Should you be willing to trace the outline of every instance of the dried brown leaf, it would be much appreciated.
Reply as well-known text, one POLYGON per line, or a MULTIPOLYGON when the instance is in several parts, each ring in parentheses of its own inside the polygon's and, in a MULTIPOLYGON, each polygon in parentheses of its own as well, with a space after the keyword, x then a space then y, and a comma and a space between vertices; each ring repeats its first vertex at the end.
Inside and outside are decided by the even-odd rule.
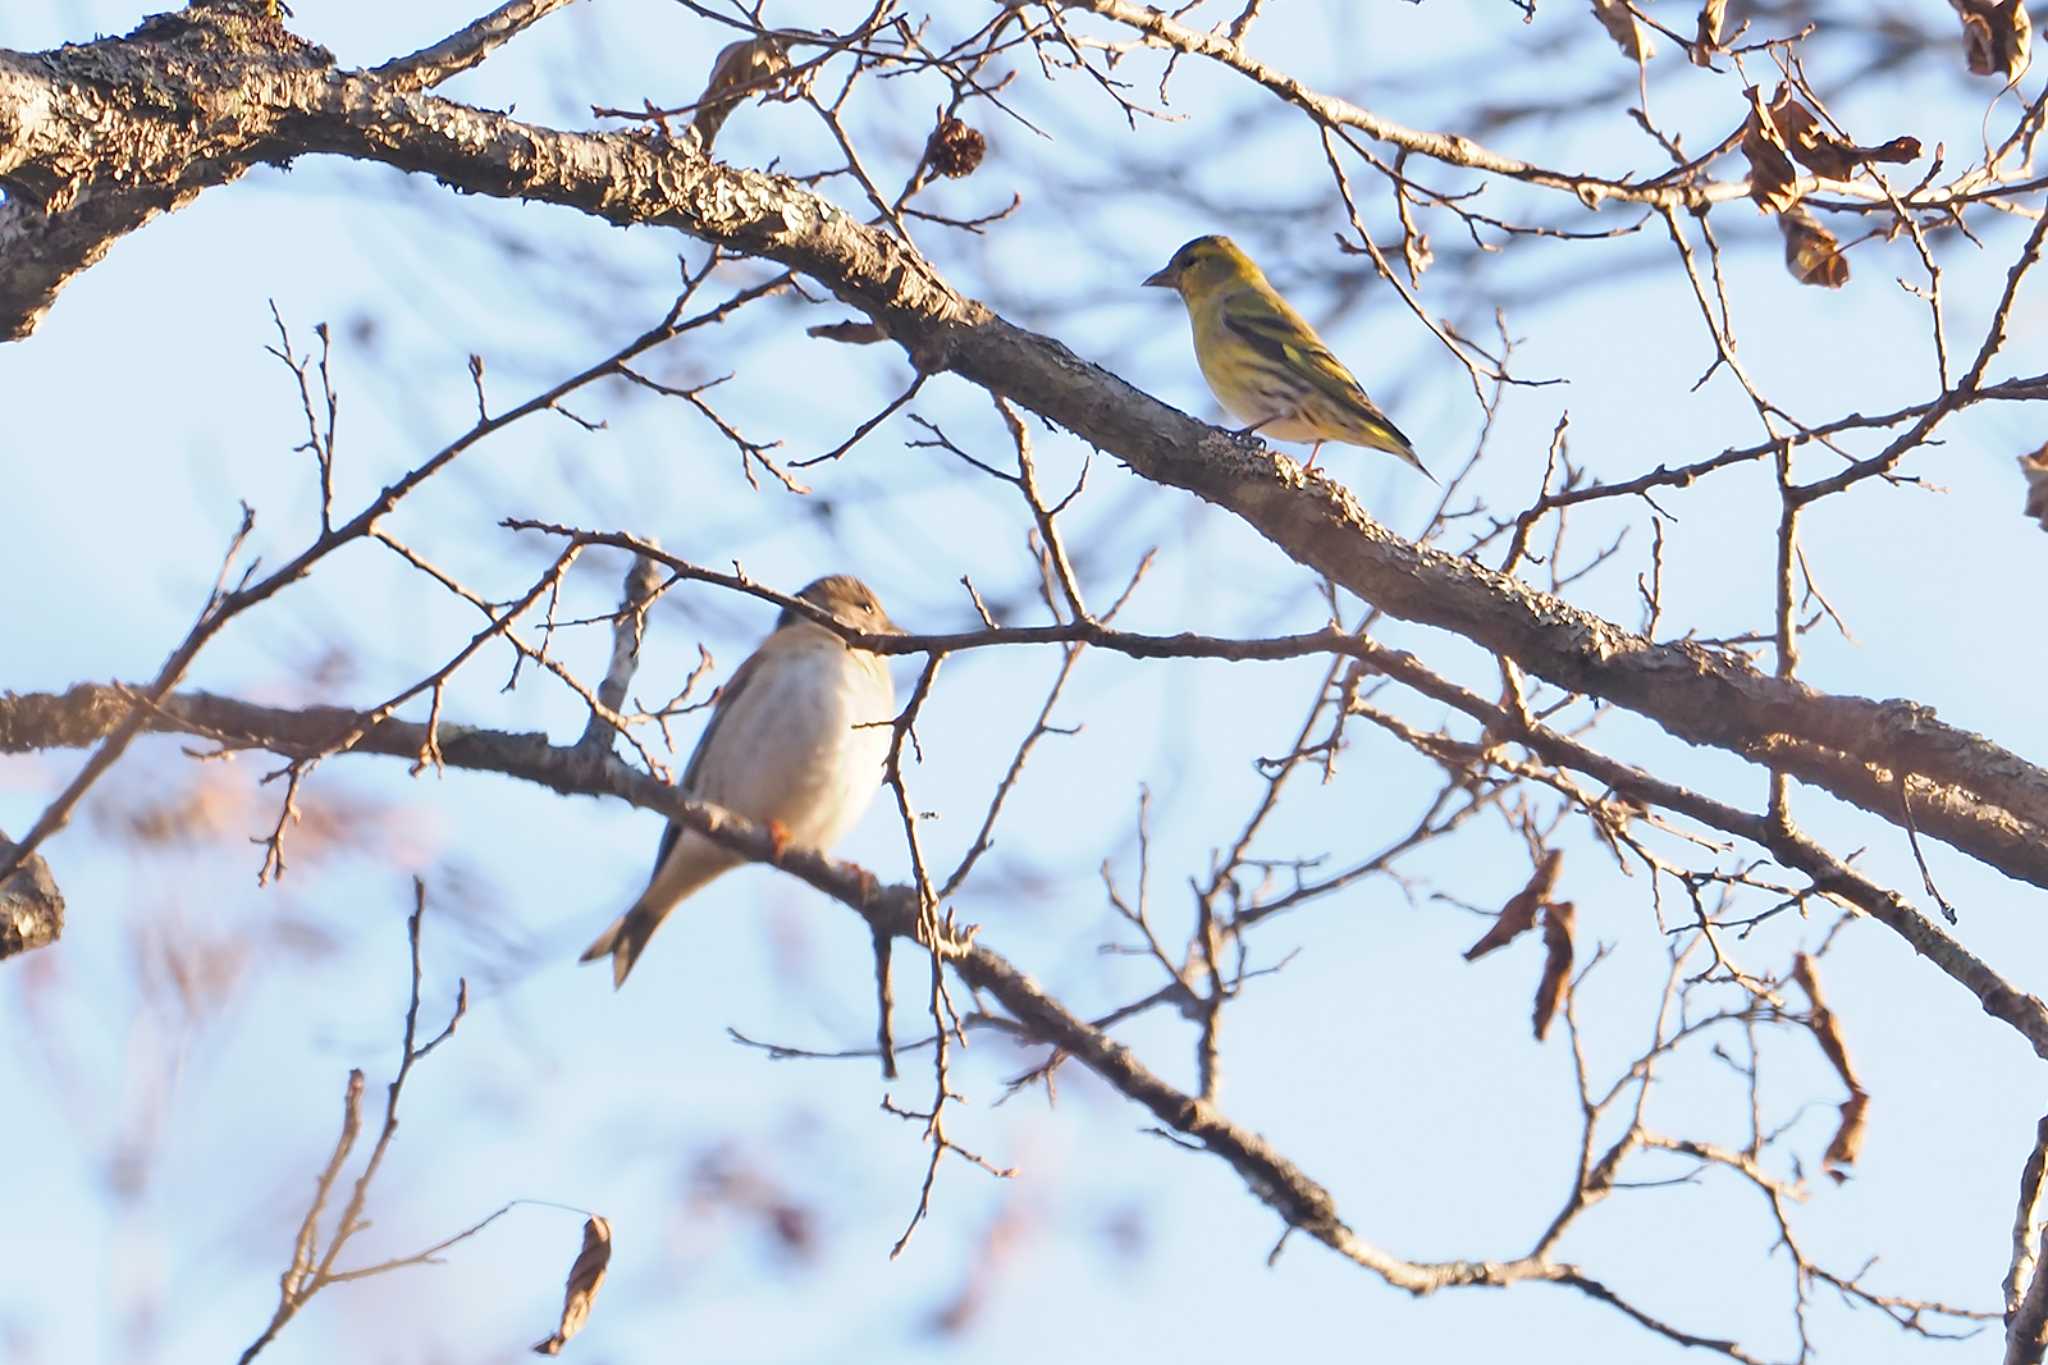
POLYGON ((1465 960, 1472 961, 1511 941, 1534 925, 1538 909, 1553 894, 1561 867, 1562 851, 1553 849, 1546 852, 1523 889, 1510 900, 1492 926, 1464 955, 1465 960))
POLYGON ((1720 49, 1725 26, 1726 0, 1705 0, 1699 15, 1695 45, 1690 54, 1691 59, 1697 66, 1710 67, 1712 54, 1720 49))
POLYGON ((1969 70, 1976 75, 2002 75, 2008 84, 2015 83, 2028 67, 2030 58, 2031 28, 2024 0, 1949 0, 1963 23, 1966 58, 1969 70))
POLYGON ((1513 897, 1483 936, 1464 953, 1465 960, 1472 961, 1504 945, 1534 926, 1541 899, 1522 892, 1513 897))
POLYGON ((1847 1172, 1840 1168, 1855 1165, 1866 1130, 1868 1097, 1864 1092, 1854 1091, 1840 1107, 1841 1120, 1837 1133, 1824 1154, 1823 1167, 1838 1182, 1847 1179, 1847 1172))
POLYGON ((2032 453, 2017 458, 2028 485, 2024 511, 2026 516, 2036 519, 2044 530, 2048 530, 2048 444, 2032 453))
POLYGON ((1785 258, 1787 269, 1802 284, 1838 289, 1849 280, 1850 272, 1846 259, 1841 253, 1838 240, 1803 208, 1795 206, 1781 214, 1779 221, 1785 240, 1785 258))
POLYGON ((1916 160, 1923 154, 1922 146, 1917 139, 1906 135, 1901 135, 1875 146, 1848 144, 1859 158, 1864 160, 1902 164, 1916 160))
POLYGON ((719 52, 691 123, 701 150, 708 154, 723 123, 746 97, 772 89, 775 77, 790 67, 786 46, 773 35, 761 35, 731 43, 719 52))
POLYGON ((1655 48, 1650 36, 1630 12, 1624 0, 1592 0, 1592 9, 1595 17, 1614 40, 1625 56, 1635 61, 1646 61, 1654 55, 1655 48))
POLYGON ((1864 1134, 1868 1097, 1856 1078, 1837 1019, 1827 1005, 1821 991, 1813 958, 1803 952, 1795 955, 1792 974, 1811 1004, 1810 1029, 1851 1093, 1841 1107, 1842 1123, 1824 1156, 1823 1165, 1839 1180, 1844 1178, 1838 1168, 1855 1163, 1864 1134))
POLYGON ((1545 1039, 1549 1027, 1564 1001, 1574 954, 1572 937, 1576 910, 1571 902, 1546 905, 1543 917, 1543 935, 1546 948, 1546 958, 1535 996, 1532 1022, 1535 1039, 1541 1041, 1545 1039))
POLYGON ((1915 138, 1900 136, 1880 145, 1868 147, 1847 142, 1826 129, 1817 117, 1794 97, 1790 84, 1781 82, 1767 111, 1791 156, 1818 175, 1837 180, 1851 179, 1860 163, 1867 161, 1903 163, 1919 158, 1922 148, 1915 138))
POLYGON ((1793 977, 1808 998, 1812 1007, 1810 1025, 1821 1047, 1834 1065, 1845 1084, 1853 1091, 1861 1089, 1854 1074, 1839 1027, 1821 992, 1817 977, 1817 969, 1812 957, 1802 952, 1796 955, 1793 966, 1793 977))
POLYGON ((608 1219, 592 1215, 584 1225, 582 1247, 567 1277, 564 1302, 559 1324, 554 1334, 533 1346, 534 1353, 552 1356, 560 1353, 567 1341, 581 1331, 587 1320, 596 1295, 606 1275, 612 1247, 608 1219))
POLYGON ((1752 109, 1743 129, 1740 146, 1751 167, 1750 197, 1764 210, 1782 213, 1796 204, 1802 195, 1797 186, 1798 174, 1789 154, 1784 134, 1755 86, 1746 90, 1752 109))

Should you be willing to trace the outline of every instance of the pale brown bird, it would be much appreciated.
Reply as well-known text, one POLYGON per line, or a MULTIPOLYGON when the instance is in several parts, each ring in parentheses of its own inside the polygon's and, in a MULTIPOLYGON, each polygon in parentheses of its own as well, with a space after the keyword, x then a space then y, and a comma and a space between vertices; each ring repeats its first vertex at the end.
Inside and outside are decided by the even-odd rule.
MULTIPOLYGON (((683 794, 764 823, 796 845, 827 850, 857 823, 880 785, 894 714, 894 688, 884 656, 850 647, 838 634, 787 608, 772 631, 725 685, 679 785, 683 794)), ((660 923, 679 903, 743 859, 698 833, 671 822, 661 842, 652 879, 633 905, 583 952, 582 961, 612 958, 615 986, 622 985, 660 923)), ((798 595, 851 628, 870 634, 901 634, 870 589, 852 576, 835 575, 812 582, 798 595)))

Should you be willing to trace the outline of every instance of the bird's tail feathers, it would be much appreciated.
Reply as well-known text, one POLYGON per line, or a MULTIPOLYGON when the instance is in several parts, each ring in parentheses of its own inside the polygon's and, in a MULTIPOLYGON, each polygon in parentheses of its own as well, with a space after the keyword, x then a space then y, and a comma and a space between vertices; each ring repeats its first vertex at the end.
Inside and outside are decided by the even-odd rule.
POLYGON ((664 854, 656 874, 633 905, 585 950, 581 959, 587 963, 609 955, 613 963, 615 988, 622 985, 663 920, 685 899, 742 860, 697 835, 684 832, 673 845, 664 845, 664 854))
POLYGON ((1368 443, 1371 447, 1394 455, 1422 474, 1434 484, 1441 487, 1440 481, 1423 465, 1408 438, 1388 421, 1381 419, 1366 426, 1365 431, 1371 438, 1368 443))
POLYGON ((1409 438, 1360 390, 1354 390, 1343 403, 1318 407, 1312 404, 1305 416, 1321 425, 1327 434, 1347 443, 1392 454, 1440 486, 1439 482, 1421 462, 1409 438))
POLYGON ((581 955, 581 962, 591 962, 609 956, 612 961, 615 989, 621 987, 647 945, 663 916, 642 905, 636 905, 612 923, 581 955))

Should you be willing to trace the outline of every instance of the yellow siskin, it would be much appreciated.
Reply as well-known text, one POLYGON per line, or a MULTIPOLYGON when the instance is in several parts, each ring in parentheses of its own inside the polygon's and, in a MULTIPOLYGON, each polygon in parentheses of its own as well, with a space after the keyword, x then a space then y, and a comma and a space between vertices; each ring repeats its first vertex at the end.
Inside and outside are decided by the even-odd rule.
POLYGON ((1246 430, 1279 440, 1313 442, 1307 468, 1312 468, 1324 442, 1335 441, 1391 453, 1436 482, 1418 458, 1410 441, 1383 413, 1302 316, 1275 291, 1257 265, 1226 236, 1197 237, 1180 248, 1168 264, 1142 283, 1177 289, 1189 313, 1197 359, 1205 379, 1224 408, 1248 425, 1246 430))

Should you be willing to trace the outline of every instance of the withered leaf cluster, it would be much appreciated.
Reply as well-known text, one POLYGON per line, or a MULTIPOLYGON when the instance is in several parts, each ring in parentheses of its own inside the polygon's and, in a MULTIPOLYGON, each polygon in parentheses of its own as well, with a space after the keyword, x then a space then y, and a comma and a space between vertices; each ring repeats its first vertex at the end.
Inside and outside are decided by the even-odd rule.
POLYGON ((1866 1129, 1868 1097, 1854 1073, 1838 1021, 1825 1002, 1817 977, 1817 971, 1813 958, 1803 952, 1794 957, 1793 976, 1811 1002, 1810 1029, 1850 1093, 1840 1107, 1840 1125, 1823 1158, 1823 1167, 1838 1181, 1846 1178, 1843 1168, 1855 1163, 1866 1129))
POLYGON ((1790 84, 1781 82, 1768 105, 1756 86, 1745 90, 1752 109, 1743 131, 1742 148, 1753 169, 1751 197, 1766 210, 1781 211, 1801 199, 1794 159, 1822 178, 1847 180, 1863 162, 1907 163, 1922 156, 1919 140, 1903 135, 1875 147, 1851 143, 1828 130, 1818 117, 1796 98, 1790 84))
POLYGON ((2048 530, 2048 443, 2029 454, 2017 458, 2026 481, 2027 489, 2023 514, 2038 521, 2044 530, 2048 530))
POLYGON ((605 1278, 611 1253, 611 1230, 607 1219, 592 1215, 584 1225, 582 1246, 567 1278, 563 1308, 556 1332, 533 1347, 535 1354, 557 1356, 569 1340, 581 1331, 587 1320, 596 1295, 605 1278))
POLYGON ((1801 206, 1798 165, 1826 179, 1847 180, 1863 162, 1911 162, 1922 154, 1918 140, 1904 135, 1877 146, 1859 146, 1835 135, 1795 96, 1789 83, 1781 83, 1767 105, 1756 87, 1746 89, 1751 108, 1739 145, 1751 168, 1750 196, 1763 210, 1777 214, 1784 235, 1787 269, 1802 283, 1837 289, 1849 279, 1849 269, 1836 238, 1801 206))
POLYGON ((1968 69, 1975 75, 2001 75, 2009 85, 2016 82, 2028 67, 2030 58, 2031 28, 2024 0, 1949 0, 1962 21, 1968 69))
POLYGON ((1546 954, 1535 997, 1532 1021, 1535 1038, 1542 1041, 1564 1000, 1573 958, 1574 906, 1568 902, 1556 902, 1553 898, 1561 869, 1562 851, 1554 849, 1546 851, 1524 888, 1511 898, 1491 927, 1464 955, 1467 962, 1478 959, 1537 926, 1540 915, 1546 954))

